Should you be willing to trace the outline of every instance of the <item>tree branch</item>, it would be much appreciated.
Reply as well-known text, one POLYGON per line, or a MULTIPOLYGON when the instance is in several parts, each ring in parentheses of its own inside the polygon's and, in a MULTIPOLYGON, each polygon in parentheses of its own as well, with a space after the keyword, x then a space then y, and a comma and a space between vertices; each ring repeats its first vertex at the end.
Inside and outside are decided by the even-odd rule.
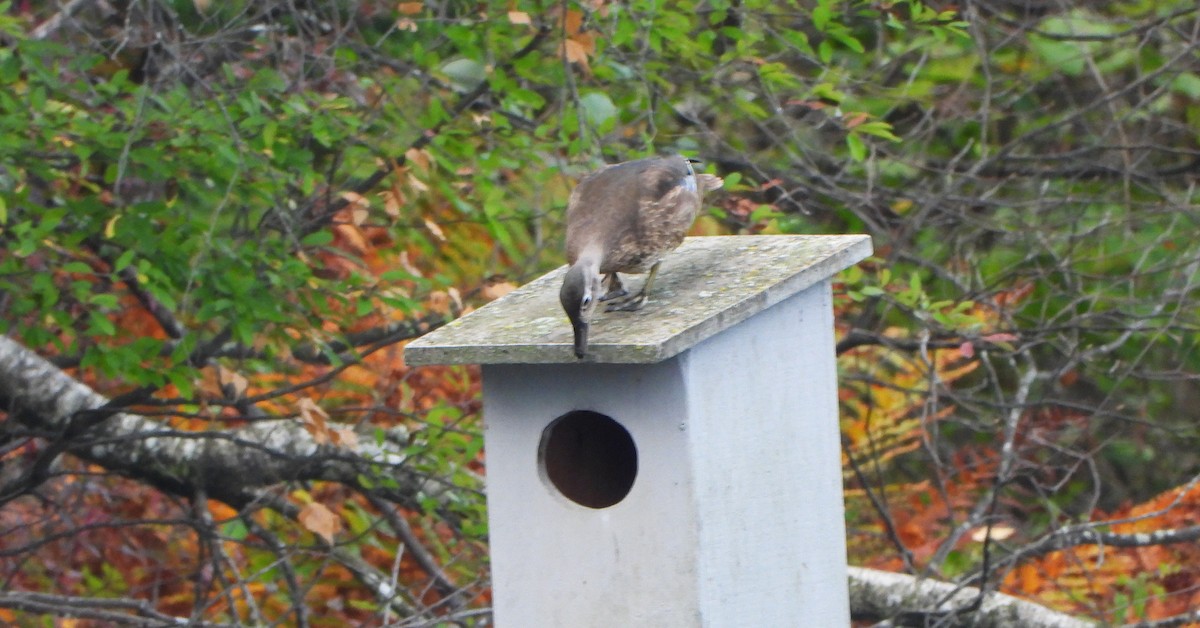
POLYGON ((235 624, 214 623, 198 621, 194 618, 176 617, 157 612, 150 601, 129 599, 91 598, 30 592, 0 592, 0 607, 57 617, 70 617, 105 622, 112 625, 146 627, 175 626, 190 626, 198 628, 233 628, 235 624))
POLYGON ((71 0, 62 6, 59 12, 37 26, 30 34, 32 39, 45 39, 57 31, 69 20, 75 17, 75 15, 89 6, 94 4, 98 5, 103 14, 110 14, 115 11, 107 3, 96 0, 71 0))
POLYGON ((902 574, 850 567, 850 605, 855 619, 879 620, 890 619, 891 625, 904 626, 908 625, 969 626, 980 628, 1019 626, 1026 628, 1081 628, 1095 626, 1093 622, 1084 621, 1049 609, 1043 606, 1001 593, 982 593, 979 589, 902 574), (969 615, 962 615, 962 609, 970 609, 969 615))
MULTIPOLYGON (((167 429, 154 420, 112 408, 103 418, 69 439, 66 450, 80 458, 177 495, 190 497, 200 490, 237 508, 249 500, 254 489, 289 481, 325 480, 355 485, 360 474, 374 474, 377 466, 387 467, 401 487, 388 496, 403 503, 419 492, 425 480, 401 467, 406 459, 400 439, 386 439, 378 445, 373 437, 364 436, 353 450, 317 442, 299 420, 287 419, 260 421, 240 428, 217 432, 185 432, 167 429)), ((109 406, 109 400, 10 338, 0 336, 0 407, 9 411, 9 417, 43 433, 64 434, 76 416, 109 406)))

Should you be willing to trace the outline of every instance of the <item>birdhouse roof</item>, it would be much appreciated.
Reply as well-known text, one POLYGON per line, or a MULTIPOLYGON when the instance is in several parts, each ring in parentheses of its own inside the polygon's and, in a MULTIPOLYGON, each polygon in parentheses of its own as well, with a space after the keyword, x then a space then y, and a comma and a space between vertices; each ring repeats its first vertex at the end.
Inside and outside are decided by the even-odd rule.
MULTIPOLYGON (((664 258, 647 305, 637 312, 604 312, 601 304, 592 323, 586 361, 604 363, 656 363, 674 356, 862 260, 873 252, 869 235, 772 235, 692 237, 664 258)), ((408 344, 404 356, 408 364, 575 363, 572 328, 560 305, 558 296, 566 266, 556 269, 497 300, 408 344)), ((641 279, 636 275, 624 281, 627 289, 638 289, 641 279)))

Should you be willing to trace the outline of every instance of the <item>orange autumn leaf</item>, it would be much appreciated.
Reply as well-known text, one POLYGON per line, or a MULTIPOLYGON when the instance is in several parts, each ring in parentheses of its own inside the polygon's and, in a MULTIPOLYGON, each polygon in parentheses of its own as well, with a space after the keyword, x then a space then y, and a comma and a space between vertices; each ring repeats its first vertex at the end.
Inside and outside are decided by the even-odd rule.
POLYGON ((916 546, 923 545, 926 541, 926 537, 925 530, 919 525, 914 522, 910 521, 898 527, 899 536, 906 546, 916 546))
POLYGON ((302 507, 297 519, 304 528, 323 538, 326 542, 332 544, 336 533, 340 531, 342 526, 340 518, 325 506, 317 502, 312 502, 302 507))
POLYGON ((583 12, 572 10, 568 10, 565 15, 563 22, 563 27, 569 38, 582 30, 583 12))
POLYGON ((568 39, 565 43, 565 53, 567 60, 574 63, 578 63, 586 67, 588 66, 588 55, 589 51, 585 44, 575 39, 568 39))
POLYGON ((423 9, 423 2, 402 2, 397 4, 397 10, 401 13, 407 15, 414 15, 420 13, 423 9))
POLYGON ((309 397, 302 397, 297 405, 300 413, 300 418, 306 431, 311 435, 317 444, 324 444, 329 443, 331 439, 329 429, 326 422, 329 417, 328 413, 319 406, 309 397))
POLYGON ((1027 594, 1032 594, 1038 592, 1042 586, 1042 579, 1037 566, 1031 563, 1025 563, 1018 567, 1017 576, 1019 589, 1027 594))
POLYGON ((568 62, 579 64, 585 72, 590 72, 589 58, 595 51, 595 34, 583 31, 583 12, 570 10, 566 12, 563 21, 563 27, 566 37, 560 48, 560 53, 564 55, 568 62))
POLYGON ((378 383, 380 378, 380 374, 378 370, 357 365, 352 365, 343 370, 343 381, 360 387, 364 390, 371 390, 375 388, 378 383))
POLYGON ((217 500, 209 499, 207 505, 210 515, 214 521, 224 521, 233 519, 238 516, 238 511, 230 506, 217 500))
POLYGON ((370 246, 363 235, 362 231, 356 226, 352 224, 337 224, 333 228, 341 244, 352 251, 361 255, 369 250, 370 246))
POLYGON ((867 113, 854 113, 846 118, 844 124, 847 129, 855 128, 865 122, 869 117, 867 113))

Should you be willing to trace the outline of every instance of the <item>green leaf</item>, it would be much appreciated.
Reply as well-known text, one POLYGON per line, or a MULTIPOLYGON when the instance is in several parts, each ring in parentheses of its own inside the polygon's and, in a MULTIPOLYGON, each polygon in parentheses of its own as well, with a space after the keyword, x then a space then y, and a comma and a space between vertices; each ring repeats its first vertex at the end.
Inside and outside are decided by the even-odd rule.
POLYGON ((228 540, 241 541, 245 540, 249 535, 249 531, 244 522, 240 519, 234 519, 224 523, 221 527, 221 533, 224 538, 228 540))
POLYGON ((1055 68, 1070 76, 1077 76, 1082 74, 1085 68, 1085 57, 1079 45, 1073 42, 1051 39, 1034 34, 1029 37, 1030 46, 1033 51, 1045 61, 1048 66, 1055 68))
POLYGON ((830 40, 827 39, 822 41, 818 46, 818 56, 823 64, 829 64, 832 60, 834 50, 830 40))
POLYGON ((440 70, 449 78, 454 88, 459 91, 466 92, 473 90, 481 83, 487 79, 487 74, 484 65, 473 59, 462 58, 450 61, 444 64, 440 70))
POLYGON ((301 240, 301 244, 306 247, 315 247, 326 246, 332 243, 334 237, 333 233, 327 230, 320 230, 309 234, 301 240))
POLYGON ((83 262, 75 260, 68 262, 62 266, 62 270, 68 273, 87 274, 91 274, 92 270, 90 266, 83 262))
POLYGON ((323 146, 329 148, 335 145, 333 134, 325 117, 318 115, 313 117, 311 125, 311 132, 315 140, 323 146))
POLYGON ((829 33, 829 36, 855 52, 861 54, 865 52, 865 49, 859 40, 846 33, 836 31, 829 33))
POLYGON ((602 128, 608 123, 616 118, 618 110, 610 97, 602 92, 590 92, 580 97, 580 105, 584 112, 586 120, 594 126, 602 128))
MULTIPOLYGON (((1195 100, 1200 100, 1200 75, 1190 72, 1182 73, 1174 77, 1171 82, 1171 87, 1173 91, 1183 94, 1195 100)), ((3 224, 3 220, 0 220, 0 224, 3 224)))
POLYGON ((869 121, 854 128, 855 132, 863 133, 896 142, 902 141, 901 139, 892 133, 892 128, 889 123, 881 121, 869 121))
POLYGON ((864 287, 859 291, 864 295, 870 297, 875 297, 884 295, 885 291, 877 286, 873 286, 869 285, 864 287))
POLYGON ((111 336, 116 333, 116 329, 113 323, 103 314, 93 310, 89 315, 90 324, 88 330, 90 334, 107 336, 111 336))
POLYGON ((117 273, 130 265, 136 255, 135 251, 131 249, 127 249, 114 261, 112 270, 117 273))
POLYGON ((867 153, 867 147, 859 135, 851 133, 846 135, 846 143, 851 157, 854 161, 861 162, 865 160, 867 153))
POLYGON ((820 1, 817 6, 813 8, 811 16, 813 27, 817 30, 823 32, 825 31, 832 17, 832 10, 826 1, 820 1))

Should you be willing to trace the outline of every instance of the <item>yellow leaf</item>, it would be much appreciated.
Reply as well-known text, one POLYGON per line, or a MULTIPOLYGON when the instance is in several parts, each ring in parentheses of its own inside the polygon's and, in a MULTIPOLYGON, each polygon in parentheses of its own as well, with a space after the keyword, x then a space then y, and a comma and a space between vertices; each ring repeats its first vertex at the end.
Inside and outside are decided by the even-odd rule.
POLYGON ((114 237, 116 224, 121 217, 121 214, 116 214, 107 222, 104 230, 104 234, 106 238, 110 238, 114 237))
POLYGON ((341 520, 325 506, 316 502, 312 502, 302 507, 297 519, 303 527, 321 537, 328 543, 332 544, 336 533, 340 531, 342 526, 341 520))

